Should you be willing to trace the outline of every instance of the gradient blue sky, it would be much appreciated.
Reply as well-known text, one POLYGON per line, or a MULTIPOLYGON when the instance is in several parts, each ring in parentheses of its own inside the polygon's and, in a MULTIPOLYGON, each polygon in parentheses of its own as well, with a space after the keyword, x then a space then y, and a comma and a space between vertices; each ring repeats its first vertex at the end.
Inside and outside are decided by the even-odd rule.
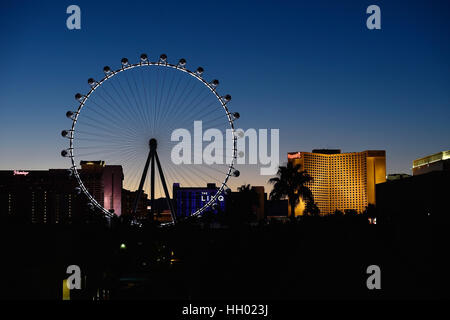
MULTIPOLYGON (((60 131, 69 125, 64 113, 75 106, 74 93, 87 91, 87 77, 100 77, 103 65, 119 66, 122 56, 134 61, 144 51, 154 58, 165 52, 173 62, 184 56, 190 66, 204 66, 208 78, 219 78, 222 90, 233 95, 232 109, 241 112, 240 128, 279 128, 281 141, 280 156, 284 162, 288 151, 309 151, 314 148, 340 148, 345 152, 384 148, 387 152, 387 169, 389 173, 409 172, 413 159, 450 148, 450 1, 444 1, 250 1, 179 1, 18 1, 2 0, 0 6, 1 67, 0 78, 0 169, 38 169, 67 167, 69 163, 58 154, 68 142, 60 137, 60 131), (73 31, 66 29, 66 7, 71 4, 80 5, 82 13, 82 29, 73 31), (371 3, 381 6, 382 30, 369 31, 366 27, 366 9, 371 3)), ((263 184, 268 178, 248 174, 241 182, 263 184)))

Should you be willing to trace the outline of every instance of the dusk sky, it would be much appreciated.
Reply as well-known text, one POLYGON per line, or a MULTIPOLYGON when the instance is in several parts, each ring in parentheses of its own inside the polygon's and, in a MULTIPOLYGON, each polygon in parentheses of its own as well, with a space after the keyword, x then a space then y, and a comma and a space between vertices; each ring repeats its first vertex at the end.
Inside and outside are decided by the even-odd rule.
MULTIPOLYGON (((60 150, 67 146, 67 141, 60 137, 60 131, 71 125, 64 113, 76 107, 74 93, 88 91, 87 78, 99 78, 105 65, 119 67, 121 57, 127 57, 134 63, 144 51, 154 60, 164 52, 172 62, 185 57, 192 68, 205 67, 205 77, 220 80, 221 92, 233 95, 231 109, 241 114, 237 127, 280 129, 280 161, 285 162, 288 151, 310 151, 314 148, 338 148, 345 152, 379 149, 386 150, 387 173, 411 173, 412 160, 426 155, 450 149, 450 1, 221 1, 188 2, 162 1, 3 1, 0 5, 0 28, 2 69, 0 73, 0 170, 66 168, 70 162, 60 156, 60 150), (66 25, 66 7, 75 3, 81 7, 81 30, 67 30, 66 25), (367 30, 366 25, 366 7, 376 3, 381 9, 381 30, 367 30)), ((257 185, 266 183, 268 176, 258 176, 254 167, 241 175, 240 182, 257 185)))

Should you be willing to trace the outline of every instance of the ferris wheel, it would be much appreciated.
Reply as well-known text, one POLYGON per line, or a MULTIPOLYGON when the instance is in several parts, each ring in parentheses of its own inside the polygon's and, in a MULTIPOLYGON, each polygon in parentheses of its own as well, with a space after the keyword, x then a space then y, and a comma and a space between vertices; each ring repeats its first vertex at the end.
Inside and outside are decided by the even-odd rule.
POLYGON ((88 199, 88 205, 92 210, 97 210, 107 217, 114 215, 101 198, 90 187, 77 165, 82 160, 100 160, 109 165, 121 166, 123 170, 123 187, 134 192, 133 209, 135 215, 140 200, 145 194, 151 197, 151 214, 154 214, 155 202, 156 198, 166 198, 172 220, 161 225, 171 225, 185 218, 200 216, 209 209, 217 208, 217 202, 226 190, 230 190, 230 177, 238 177, 240 173, 235 167, 237 155, 237 138, 243 135, 235 130, 234 121, 240 117, 239 113, 230 111, 228 105, 231 100, 231 95, 220 95, 218 91, 219 81, 215 79, 211 81, 204 80, 204 68, 198 67, 195 72, 186 68, 186 59, 180 59, 177 64, 169 63, 165 54, 160 55, 156 61, 150 61, 146 54, 142 54, 138 63, 130 63, 126 57, 121 60, 121 66, 115 70, 107 65, 103 69, 104 74, 101 80, 88 79, 90 90, 85 94, 76 93, 75 98, 78 102, 78 107, 66 113, 67 118, 71 119, 72 123, 70 129, 62 130, 61 135, 69 140, 69 147, 61 151, 61 155, 70 159, 70 172, 78 182, 77 193, 84 193, 88 199), (192 208, 190 213, 180 218, 177 214, 169 188, 174 184, 189 187, 205 186, 208 182, 217 186, 202 204, 192 208), (190 159, 192 143, 194 161, 173 162, 173 154, 182 139, 174 139, 174 133, 178 130, 186 134, 183 139, 192 138, 184 144, 190 148, 180 152, 184 159, 190 159), (209 150, 215 161, 196 161, 206 152, 202 148, 207 131, 212 130, 208 141, 218 142, 209 150), (226 142, 215 141, 224 136, 226 142), (147 179, 149 168, 151 178, 147 179))

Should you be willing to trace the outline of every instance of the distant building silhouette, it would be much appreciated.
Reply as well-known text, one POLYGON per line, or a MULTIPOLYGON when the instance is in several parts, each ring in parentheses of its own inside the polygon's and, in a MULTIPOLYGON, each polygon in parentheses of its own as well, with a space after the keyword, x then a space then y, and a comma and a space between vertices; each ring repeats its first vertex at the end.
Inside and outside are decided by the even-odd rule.
POLYGON ((267 196, 265 192, 264 186, 252 186, 251 189, 254 190, 257 196, 258 205, 255 206, 254 210, 256 217, 257 220, 264 220, 266 212, 265 211, 265 204, 267 196))
MULTIPOLYGON (((83 193, 77 194, 75 189, 78 185, 76 180, 67 169, 51 169, 47 170, 8 170, 0 171, 0 217, 21 223, 46 224, 70 223, 75 221, 85 222, 91 218, 91 212, 87 207, 88 200, 83 193)), ((86 187, 94 198, 107 209, 119 215, 121 214, 122 183, 123 175, 121 166, 108 166, 102 161, 82 161, 79 173, 86 187)))
MULTIPOLYGON (((163 223, 172 221, 172 217, 170 209, 167 202, 166 198, 162 197, 160 198, 155 199, 155 205, 154 203, 155 209, 155 215, 154 220, 163 223)), ((148 203, 151 207, 151 201, 149 198, 148 203)), ((175 203, 173 199, 171 200, 173 204, 175 203)), ((175 204, 174 207, 176 207, 175 204)))
MULTIPOLYGON (((121 201, 122 209, 122 215, 131 215, 133 211, 134 202, 137 195, 137 191, 133 191, 122 189, 122 197, 121 201)), ((144 220, 148 218, 149 211, 148 209, 149 203, 148 196, 144 191, 141 195, 137 206, 135 218, 138 220, 144 220)))
POLYGON ((19 223, 48 224, 68 223, 74 220, 83 219, 87 213, 86 200, 82 201, 79 195, 75 194, 76 181, 68 175, 67 170, 63 169, 52 169, 39 171, 35 170, 31 171, 0 171, 0 213, 2 217, 19 223))
POLYGON ((402 173, 398 173, 400 174, 389 174, 387 177, 387 181, 391 181, 403 179, 410 177, 411 177, 411 175, 402 173))
POLYGON ((376 185, 377 211, 381 213, 381 218, 386 221, 403 224, 407 222, 418 222, 420 225, 420 220, 432 218, 435 221, 449 221, 448 209, 450 206, 450 201, 448 196, 450 193, 450 171, 435 171, 427 173, 416 175, 407 178, 389 181, 376 185))
POLYGON ((341 150, 339 149, 314 149, 313 148, 312 153, 327 154, 340 154, 341 152, 341 150))
POLYGON ((122 194, 122 186, 124 177, 123 173, 122 166, 118 165, 106 165, 104 161, 80 161, 81 168, 82 180, 86 187, 94 198, 106 209, 120 216, 122 211, 122 206, 121 202, 122 194))
POLYGON ((276 200, 267 199, 265 202, 265 210, 266 218, 269 220, 284 220, 288 218, 288 208, 289 210, 288 199, 276 200))
MULTIPOLYGON (((347 153, 341 153, 340 150, 317 149, 312 152, 294 152, 288 153, 288 160, 301 165, 304 170, 313 177, 313 181, 307 184, 311 190, 321 214, 330 214, 337 210, 355 210, 361 213, 369 203, 375 204, 376 200, 375 193, 375 185, 386 181, 386 160, 385 151, 381 150, 371 150, 359 152, 347 153)), ((296 215, 302 214, 306 204, 301 200, 300 203, 296 208, 296 215)))
POLYGON ((444 151, 415 160, 413 162, 413 166, 412 170, 414 176, 427 173, 434 171, 450 171, 450 150, 444 151))

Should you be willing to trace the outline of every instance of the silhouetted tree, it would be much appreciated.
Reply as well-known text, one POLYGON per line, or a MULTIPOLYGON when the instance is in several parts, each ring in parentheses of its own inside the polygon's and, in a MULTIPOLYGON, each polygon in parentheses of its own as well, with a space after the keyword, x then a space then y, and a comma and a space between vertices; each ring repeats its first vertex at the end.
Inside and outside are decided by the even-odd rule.
POLYGON ((359 213, 356 210, 352 209, 345 209, 344 212, 346 216, 355 216, 359 213))
POLYGON ((288 162, 286 166, 280 166, 277 173, 277 177, 269 179, 269 183, 274 185, 270 195, 270 199, 278 200, 287 196, 291 209, 291 219, 295 219, 295 208, 301 198, 307 202, 313 200, 312 192, 306 185, 306 183, 311 182, 312 178, 306 171, 302 170, 300 164, 295 165, 291 162, 288 162))
POLYGON ((307 201, 305 210, 304 211, 305 214, 313 216, 319 216, 320 214, 320 210, 317 205, 313 200, 308 200, 310 201, 307 201))
POLYGON ((334 215, 338 217, 342 217, 344 214, 341 210, 337 209, 334 211, 334 215))

